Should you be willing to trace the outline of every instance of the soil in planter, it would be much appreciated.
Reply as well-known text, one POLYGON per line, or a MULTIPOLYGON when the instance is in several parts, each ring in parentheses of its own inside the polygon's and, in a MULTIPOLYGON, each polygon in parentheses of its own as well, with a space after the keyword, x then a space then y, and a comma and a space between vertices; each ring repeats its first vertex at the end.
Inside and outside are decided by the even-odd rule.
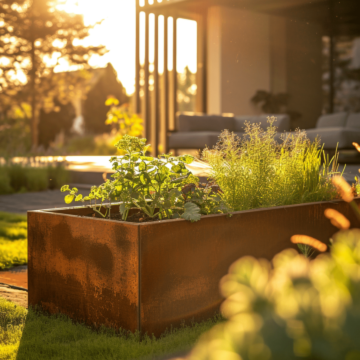
MULTIPOLYGON (((159 221, 159 217, 152 218, 142 212, 136 212, 130 215, 129 215, 126 221, 127 222, 139 223, 152 222, 159 221)), ((117 213, 113 214, 112 212, 111 216, 111 220, 119 221, 123 221, 120 213, 117 213)), ((99 214, 95 213, 86 216, 91 217, 102 218, 99 214)), ((160 221, 165 221, 169 219, 164 219, 160 221)))

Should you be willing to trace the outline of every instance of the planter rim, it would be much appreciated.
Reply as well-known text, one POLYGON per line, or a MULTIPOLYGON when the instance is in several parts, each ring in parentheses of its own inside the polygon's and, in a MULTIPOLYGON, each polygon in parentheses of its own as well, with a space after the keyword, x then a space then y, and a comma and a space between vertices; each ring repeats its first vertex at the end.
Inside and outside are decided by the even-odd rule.
MULTIPOLYGON (((311 205, 322 204, 329 204, 341 202, 345 201, 341 199, 333 199, 335 200, 304 203, 290 205, 276 206, 264 208, 259 208, 247 210, 238 211, 227 214, 216 214, 202 215, 200 220, 209 218, 233 215, 243 214, 255 212, 269 211, 272 210, 289 209, 295 207, 299 207, 311 205)), ((58 211, 74 210, 90 208, 89 209, 99 205, 87 205, 85 206, 69 207, 48 209, 36 210, 30 210, 26 213, 50 213, 54 215, 59 215, 75 217, 83 217, 79 215, 61 213, 58 211)), ((94 221, 105 221, 136 226, 148 226, 155 225, 160 223, 179 222, 183 222, 188 220, 183 219, 179 219, 161 220, 150 222, 141 223, 129 222, 120 220, 116 220, 96 218, 88 218, 94 221)), ((119 203, 113 203, 110 205, 115 206, 121 204, 119 203)), ((353 198, 356 199, 360 199, 360 196, 353 198)), ((109 205, 107 203, 102 205, 109 205)))

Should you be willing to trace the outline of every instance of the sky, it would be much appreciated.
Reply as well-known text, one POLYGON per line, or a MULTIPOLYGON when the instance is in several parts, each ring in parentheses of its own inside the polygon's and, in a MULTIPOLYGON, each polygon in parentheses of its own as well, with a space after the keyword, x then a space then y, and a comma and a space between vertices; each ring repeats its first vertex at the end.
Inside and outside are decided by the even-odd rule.
MULTIPOLYGON (((135 84, 135 18, 136 14, 135 9, 135 0, 67 0, 64 5, 59 5, 59 7, 68 12, 72 13, 83 14, 85 25, 90 25, 102 20, 101 24, 90 30, 90 36, 80 43, 86 45, 105 45, 109 52, 105 55, 101 57, 97 56, 93 56, 88 63, 95 67, 103 67, 110 61, 118 73, 119 79, 125 87, 128 94, 134 93, 135 84)), ((177 71, 182 72, 187 65, 192 72, 196 72, 196 22, 182 19, 178 19, 178 46, 177 71)), ((150 39, 149 60, 153 59, 155 50, 151 47, 153 35, 150 30, 150 39)), ((163 42, 159 41, 159 70, 163 68, 161 48, 163 42)), ((54 71, 66 71, 70 68, 66 63, 62 63, 54 71)), ((162 24, 163 18, 159 23, 159 35, 162 31, 162 24)), ((170 50, 169 55, 169 63, 172 64, 172 54, 170 50)), ((152 16, 150 20, 150 28, 154 20, 152 16)), ((141 58, 145 57, 142 51, 140 52, 141 58)), ((141 28, 144 28, 144 23, 141 23, 141 28)), ((171 40, 172 36, 169 32, 169 37, 171 40)))

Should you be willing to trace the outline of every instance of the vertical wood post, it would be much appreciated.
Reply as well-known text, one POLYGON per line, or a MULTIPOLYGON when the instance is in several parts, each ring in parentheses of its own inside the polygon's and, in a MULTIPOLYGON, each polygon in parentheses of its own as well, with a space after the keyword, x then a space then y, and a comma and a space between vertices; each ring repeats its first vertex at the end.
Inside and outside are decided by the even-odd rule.
POLYGON ((206 100, 206 44, 207 40, 206 35, 207 31, 207 17, 206 13, 198 16, 197 21, 197 70, 196 83, 197 87, 196 100, 196 111, 199 112, 206 113, 207 109, 206 100))
POLYGON ((164 153, 168 153, 169 149, 168 148, 168 142, 169 120, 169 87, 168 78, 169 74, 168 69, 168 16, 164 14, 164 65, 163 78, 164 100, 164 121, 163 126, 164 140, 164 153))
POLYGON ((159 101, 159 80, 158 61, 159 57, 158 55, 159 51, 158 38, 158 15, 155 11, 154 16, 154 71, 153 75, 154 81, 154 97, 153 95, 154 117, 153 136, 154 141, 153 148, 154 148, 153 153, 156 158, 159 153, 159 140, 160 124, 159 101))
POLYGON ((140 10, 139 1, 141 0, 136 0, 136 64, 135 85, 135 112, 139 115, 141 110, 140 103, 140 10))
POLYGON ((173 75, 173 95, 172 93, 173 100, 172 98, 173 104, 173 120, 174 128, 176 129, 177 124, 176 123, 177 103, 177 19, 174 14, 173 19, 173 75))
POLYGON ((149 90, 149 13, 145 12, 145 50, 144 73, 144 105, 145 109, 144 113, 145 119, 144 118, 145 126, 145 136, 148 141, 151 141, 151 115, 150 111, 149 90))
POLYGON ((335 38, 334 23, 335 19, 334 12, 334 2, 333 0, 329 0, 329 15, 330 37, 330 41, 329 62, 330 60, 329 67, 329 112, 332 113, 334 112, 335 86, 335 38))

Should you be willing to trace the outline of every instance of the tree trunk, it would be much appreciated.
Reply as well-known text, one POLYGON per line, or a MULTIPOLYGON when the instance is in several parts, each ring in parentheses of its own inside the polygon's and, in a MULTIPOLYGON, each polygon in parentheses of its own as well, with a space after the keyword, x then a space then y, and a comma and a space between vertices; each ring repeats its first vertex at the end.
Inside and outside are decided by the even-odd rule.
POLYGON ((35 81, 36 79, 36 66, 35 45, 34 22, 33 13, 31 19, 31 71, 30 75, 31 107, 31 132, 32 150, 35 151, 38 146, 38 114, 37 108, 36 85, 35 81))

